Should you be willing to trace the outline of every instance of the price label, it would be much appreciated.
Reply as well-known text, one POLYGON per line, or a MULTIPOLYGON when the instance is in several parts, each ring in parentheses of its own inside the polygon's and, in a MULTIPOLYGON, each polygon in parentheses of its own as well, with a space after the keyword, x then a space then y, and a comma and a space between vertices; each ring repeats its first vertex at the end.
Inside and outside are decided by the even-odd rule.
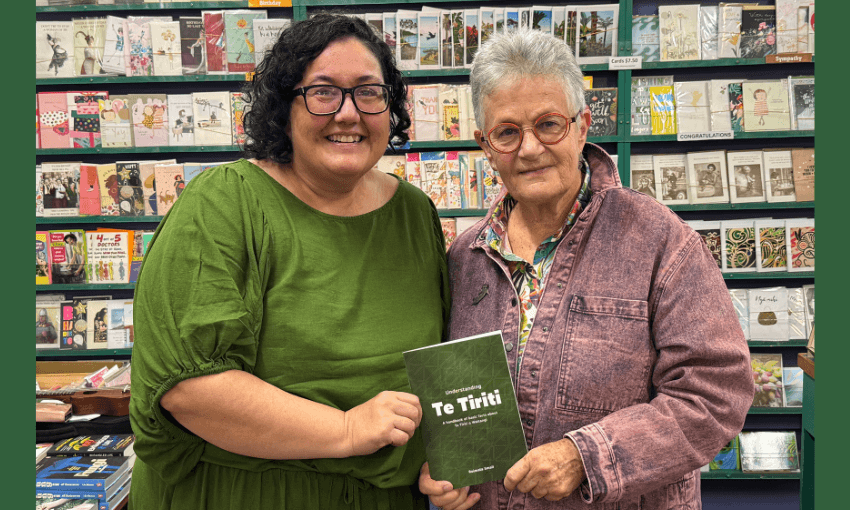
POLYGON ((609 70, 638 69, 642 69, 642 56, 627 56, 623 57, 609 57, 609 70))

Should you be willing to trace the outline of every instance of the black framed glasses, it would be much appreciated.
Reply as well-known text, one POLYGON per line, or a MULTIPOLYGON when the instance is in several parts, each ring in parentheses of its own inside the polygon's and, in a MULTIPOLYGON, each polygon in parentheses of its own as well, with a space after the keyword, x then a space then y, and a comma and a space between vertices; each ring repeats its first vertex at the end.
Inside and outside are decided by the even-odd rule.
POLYGON ((518 150, 523 142, 525 130, 531 129, 535 136, 542 144, 549 145, 557 144, 568 135, 572 123, 577 122, 580 112, 574 118, 568 118, 558 113, 548 113, 540 116, 530 128, 524 128, 512 123, 504 123, 496 125, 487 134, 487 142, 494 151, 508 155, 518 150))
POLYGON ((364 84, 349 88, 345 88, 325 84, 303 87, 293 90, 293 94, 303 96, 308 112, 314 115, 333 115, 340 111, 344 102, 345 95, 350 93, 357 111, 366 114, 381 114, 389 108, 390 98, 392 89, 390 85, 380 84, 364 84))

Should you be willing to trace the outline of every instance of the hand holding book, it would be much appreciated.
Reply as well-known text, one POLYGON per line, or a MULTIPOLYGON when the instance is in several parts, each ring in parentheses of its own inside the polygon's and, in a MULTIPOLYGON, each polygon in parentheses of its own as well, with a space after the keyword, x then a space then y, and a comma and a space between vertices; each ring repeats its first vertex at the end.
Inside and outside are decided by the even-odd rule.
POLYGON ((586 476, 580 453, 570 438, 541 445, 533 449, 509 469, 504 480, 505 489, 509 491, 518 490, 524 493, 529 493, 537 499, 544 498, 550 501, 557 501, 570 495, 580 484, 586 476))
POLYGON ((422 410, 417 396, 408 393, 388 391, 383 391, 371 399, 345 412, 344 423, 346 439, 350 456, 370 454, 387 445, 402 446, 412 437, 422 418, 422 410))

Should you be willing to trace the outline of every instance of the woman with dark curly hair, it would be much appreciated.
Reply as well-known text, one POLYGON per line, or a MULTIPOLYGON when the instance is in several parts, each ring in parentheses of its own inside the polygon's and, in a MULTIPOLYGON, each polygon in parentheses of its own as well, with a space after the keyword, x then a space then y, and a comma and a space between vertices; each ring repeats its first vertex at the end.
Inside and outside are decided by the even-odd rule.
POLYGON ((407 91, 389 48, 365 21, 341 15, 321 14, 286 28, 243 90, 251 109, 245 114, 246 158, 211 169, 194 178, 163 220, 149 246, 136 288, 131 413, 137 453, 129 505, 134 509, 390 509, 427 508, 427 501, 414 485, 425 452, 418 428, 422 411, 407 382, 402 351, 441 342, 447 317, 448 295, 444 242, 437 211, 425 194, 407 182, 373 168, 394 137, 404 142, 410 122, 403 103, 407 91))

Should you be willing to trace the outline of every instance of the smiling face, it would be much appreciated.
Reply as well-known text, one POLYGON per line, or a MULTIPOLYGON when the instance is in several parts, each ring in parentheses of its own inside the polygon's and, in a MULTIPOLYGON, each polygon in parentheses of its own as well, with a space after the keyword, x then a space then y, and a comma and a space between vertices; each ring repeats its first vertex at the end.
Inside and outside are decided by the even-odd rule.
POLYGON ((541 144, 530 128, 539 117, 548 113, 559 113, 568 118, 573 118, 577 112, 569 104, 562 85, 559 81, 534 77, 521 79, 496 90, 484 98, 484 131, 475 131, 476 140, 485 152, 492 167, 498 172, 510 194, 522 205, 538 208, 555 208, 559 213, 565 208, 571 208, 581 187, 582 177, 578 167, 579 155, 586 141, 590 115, 587 111, 579 117, 578 122, 570 124, 568 135, 558 143, 551 145, 541 144), (503 154, 492 150, 487 143, 480 141, 493 127, 502 123, 511 123, 526 129, 520 148, 515 153, 503 154))
MULTIPOLYGON (((384 153, 389 142, 390 126, 390 110, 377 114, 362 114, 355 108, 351 95, 346 94, 341 110, 333 115, 316 116, 308 112, 303 96, 297 96, 293 102, 287 134, 291 137, 293 148, 292 167, 295 172, 310 179, 349 179, 362 177, 373 167, 384 153)), ((378 60, 373 53, 356 38, 349 37, 332 42, 306 69, 301 80, 294 88, 323 84, 329 84, 345 88, 363 84, 384 84, 383 74, 378 60)))

